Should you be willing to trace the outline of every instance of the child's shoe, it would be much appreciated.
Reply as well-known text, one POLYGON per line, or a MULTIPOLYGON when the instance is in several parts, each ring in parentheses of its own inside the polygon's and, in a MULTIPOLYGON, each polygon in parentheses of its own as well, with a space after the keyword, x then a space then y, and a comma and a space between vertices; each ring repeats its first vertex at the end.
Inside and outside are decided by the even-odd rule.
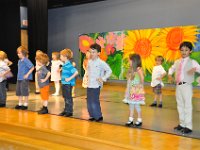
POLYGON ((38 111, 38 114, 48 114, 48 110, 46 106, 45 108, 44 105, 41 110, 38 111))
POLYGON ((157 104, 158 103, 154 102, 149 106, 154 107, 158 106, 157 105, 157 104))
POLYGON ((142 119, 140 118, 139 117, 135 123, 135 126, 138 127, 142 126, 142 119))
POLYGON ((162 103, 157 106, 160 108, 162 108, 162 103))
POLYGON ((124 125, 129 126, 133 125, 133 122, 134 118, 133 117, 129 117, 129 119, 127 123, 124 125))

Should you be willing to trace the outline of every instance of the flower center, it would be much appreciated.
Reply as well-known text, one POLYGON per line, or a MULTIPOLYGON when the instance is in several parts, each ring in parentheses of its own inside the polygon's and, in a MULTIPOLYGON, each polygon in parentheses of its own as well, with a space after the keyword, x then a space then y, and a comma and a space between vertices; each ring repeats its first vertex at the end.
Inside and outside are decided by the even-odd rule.
POLYGON ((87 40, 83 40, 82 42, 84 46, 89 46, 89 42, 87 40))
POLYGON ((134 49, 135 53, 139 54, 142 58, 144 58, 148 57, 151 53, 152 47, 151 42, 147 39, 143 38, 145 39, 141 39, 136 42, 134 49))

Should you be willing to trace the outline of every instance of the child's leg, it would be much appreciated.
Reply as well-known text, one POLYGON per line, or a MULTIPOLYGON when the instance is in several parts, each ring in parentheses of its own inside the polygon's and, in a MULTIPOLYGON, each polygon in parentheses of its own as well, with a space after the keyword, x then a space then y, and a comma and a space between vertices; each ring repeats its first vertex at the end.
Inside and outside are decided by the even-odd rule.
POLYGON ((60 87, 60 81, 54 81, 55 89, 55 93, 51 95, 55 96, 58 96, 59 95, 60 87))
POLYGON ((65 116, 72 116, 73 114, 73 105, 72 90, 72 86, 70 85, 66 85, 68 84, 64 85, 63 84, 64 88, 63 90, 65 90, 64 98, 65 102, 65 110, 64 111, 66 112, 65 116))
POLYGON ((134 104, 129 104, 129 117, 128 122, 124 125, 128 126, 133 125, 134 115, 134 106, 135 108, 134 104))
POLYGON ((158 107, 162 108, 162 94, 160 94, 158 95, 159 99, 160 103, 159 103, 158 107))
POLYGON ((38 114, 47 114, 48 112, 47 106, 48 106, 49 92, 49 85, 45 86, 40 89, 40 94, 41 98, 43 101, 43 105, 42 109, 38 111, 38 114))
POLYGON ((75 86, 72 86, 72 97, 75 97, 75 86))
POLYGON ((19 101, 18 105, 21 106, 23 105, 23 96, 18 96, 18 101, 19 101))
POLYGON ((152 104, 149 106, 153 107, 157 106, 157 102, 158 96, 156 93, 154 96, 154 100, 152 104))
POLYGON ((4 107, 6 103, 6 81, 5 80, 1 82, 0 83, 0 107, 4 107))
POLYGON ((137 120, 135 124, 137 126, 141 126, 142 124, 142 119, 141 112, 141 108, 140 104, 135 104, 135 106, 138 116, 137 120))
POLYGON ((35 92, 37 95, 40 91, 38 83, 38 77, 36 72, 35 75, 35 92))

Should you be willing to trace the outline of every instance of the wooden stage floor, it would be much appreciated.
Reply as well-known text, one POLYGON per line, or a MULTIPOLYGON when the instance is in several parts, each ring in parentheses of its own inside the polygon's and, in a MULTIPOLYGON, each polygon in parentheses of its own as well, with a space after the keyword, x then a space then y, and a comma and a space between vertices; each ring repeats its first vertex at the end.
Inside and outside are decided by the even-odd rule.
MULTIPOLYGON (((165 86, 163 90, 163 108, 155 108, 149 107, 153 100, 152 88, 148 85, 145 86, 146 98, 146 105, 142 106, 143 126, 140 128, 144 129, 179 135, 183 136, 179 133, 174 131, 173 129, 178 123, 178 116, 176 108, 175 91, 175 86, 165 86)), ((124 125, 128 118, 128 113, 129 109, 127 105, 122 102, 124 95, 125 87, 125 83, 119 84, 113 84, 109 83, 104 86, 101 92, 101 96, 100 97, 102 110, 104 119, 103 123, 105 123, 124 126, 124 125)), ((86 103, 86 90, 81 87, 81 83, 79 81, 76 87, 76 96, 74 99, 74 118, 78 118, 84 120, 88 120, 88 115, 86 103)), ((200 138, 200 93, 198 88, 194 88, 193 105, 193 133, 188 135, 183 135, 189 137, 200 138)), ((49 112, 52 114, 59 114, 63 109, 63 100, 62 96, 50 96, 49 105, 49 112)), ((34 95, 34 85, 35 84, 31 83, 31 91, 29 101, 29 110, 36 111, 40 109, 41 105, 40 95, 34 95)), ((7 104, 7 108, 13 108, 18 103, 17 98, 15 95, 15 85, 10 84, 10 89, 11 89, 8 93, 7 104)), ((51 94, 54 91, 53 86, 51 86, 51 94)))

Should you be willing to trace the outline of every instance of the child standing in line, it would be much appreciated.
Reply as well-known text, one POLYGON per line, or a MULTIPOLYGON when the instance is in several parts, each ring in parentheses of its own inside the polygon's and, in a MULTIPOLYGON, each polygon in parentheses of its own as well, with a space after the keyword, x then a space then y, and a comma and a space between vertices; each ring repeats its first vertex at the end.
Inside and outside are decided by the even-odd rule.
POLYGON ((10 69, 5 61, 6 57, 6 53, 4 51, 0 51, 0 107, 5 107, 6 105, 6 100, 7 96, 6 91, 6 78, 5 76, 8 72, 9 74, 10 69))
MULTIPOLYGON (((35 66, 35 71, 36 69, 35 74, 35 94, 40 94, 40 89, 38 83, 38 79, 37 72, 40 67, 39 66, 37 60, 35 60, 36 65, 35 66)), ((41 50, 37 50, 36 53, 36 57, 43 53, 41 50)))
POLYGON ((69 117, 73 115, 73 104, 72 91, 72 87, 75 86, 75 78, 78 74, 78 72, 76 68, 74 67, 70 61, 70 60, 72 57, 72 52, 71 50, 66 48, 60 52, 60 58, 63 63, 64 63, 62 67, 61 81, 62 85, 62 92, 64 99, 65 103, 65 107, 63 112, 58 115, 61 116, 69 117))
POLYGON ((129 126, 133 125, 134 117, 134 109, 136 109, 138 116, 137 120, 134 125, 137 126, 137 127, 142 125, 141 107, 140 105, 143 104, 145 104, 144 89, 143 85, 144 83, 144 77, 142 68, 141 59, 139 55, 137 54, 132 54, 129 56, 131 71, 130 83, 129 90, 129 97, 127 101, 129 105, 130 112, 129 115, 129 119, 127 123, 124 125, 129 126))
POLYGON ((99 57, 101 50, 101 46, 95 43, 90 46, 90 59, 88 62, 88 77, 87 96, 87 106, 90 118, 88 119, 91 121, 96 121, 98 122, 103 120, 103 118, 101 110, 100 102, 99 98, 100 94, 100 89, 103 85, 103 81, 104 83, 110 76, 112 72, 112 71, 106 62, 102 61, 99 57))
POLYGON ((200 73, 200 65, 194 60, 190 59, 190 57, 189 57, 192 52, 193 47, 191 42, 185 42, 181 43, 179 48, 182 58, 178 59, 171 67, 168 74, 169 81, 173 81, 172 75, 175 71, 176 91, 176 96, 177 106, 179 117, 179 125, 173 128, 176 130, 180 131, 184 134, 187 134, 192 132, 192 100, 193 90, 192 83, 194 80, 194 75, 195 71, 200 73))
POLYGON ((83 77, 82 86, 82 87, 87 88, 88 80, 88 71, 87 70, 88 62, 90 58, 90 52, 88 51, 87 50, 85 58, 83 62, 83 68, 85 72, 83 77))
MULTIPOLYGON (((71 56, 72 54, 70 61, 72 65, 76 68, 76 64, 73 58, 73 52, 71 50, 71 56)), ((75 86, 72 86, 72 97, 75 97, 76 96, 75 91, 75 86)))
POLYGON ((126 104, 128 104, 129 95, 130 91, 128 90, 130 89, 129 86, 130 88, 131 78, 130 80, 131 76, 131 69, 129 68, 127 72, 126 79, 127 77, 127 83, 125 93, 124 99, 122 101, 126 104))
POLYGON ((17 48, 17 54, 19 58, 18 65, 17 83, 16 86, 16 94, 18 97, 19 102, 18 105, 15 106, 15 109, 19 109, 26 110, 28 109, 28 105, 29 87, 29 80, 32 80, 32 73, 34 69, 34 66, 31 61, 27 58, 28 52, 28 51, 25 47, 21 46, 17 48), (24 104, 23 101, 23 97, 24 99, 24 104))
POLYGON ((36 58, 38 65, 39 68, 38 69, 36 73, 37 73, 38 81, 38 86, 39 84, 41 98, 43 101, 43 107, 38 112, 38 114, 47 114, 48 112, 48 107, 47 109, 48 104, 49 94, 49 78, 51 74, 49 70, 46 67, 46 65, 49 61, 49 56, 48 58, 47 54, 43 53, 39 55, 36 58))
POLYGON ((60 91, 60 86, 61 74, 60 76, 61 72, 60 66, 63 64, 61 60, 60 61, 60 56, 59 52, 52 52, 52 56, 51 67, 51 81, 53 81, 55 86, 55 93, 51 95, 56 96, 58 96, 60 91))
POLYGON ((162 88, 164 85, 163 81, 162 83, 162 79, 166 74, 166 72, 162 66, 162 64, 164 60, 165 59, 161 56, 157 56, 155 59, 156 62, 156 66, 153 67, 152 76, 151 86, 153 87, 153 91, 155 95, 154 100, 154 102, 149 106, 154 107, 156 107, 157 105, 157 101, 159 100, 160 102, 158 106, 159 108, 162 108, 162 88))

